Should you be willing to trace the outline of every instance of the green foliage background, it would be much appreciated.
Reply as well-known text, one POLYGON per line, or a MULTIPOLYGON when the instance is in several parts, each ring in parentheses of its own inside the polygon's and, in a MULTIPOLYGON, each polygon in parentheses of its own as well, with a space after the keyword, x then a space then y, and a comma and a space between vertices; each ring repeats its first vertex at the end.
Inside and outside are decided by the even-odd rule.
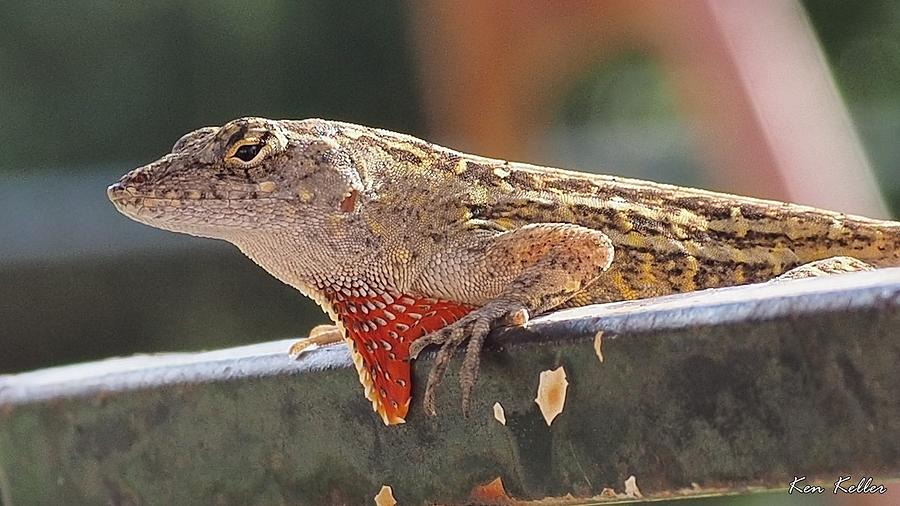
POLYGON ((419 126, 413 76, 412 47, 407 38, 406 9, 397 1, 372 2, 263 0, 256 2, 224 2, 209 0, 142 2, 76 0, 68 2, 7 2, 3 9, 7 24, 0 33, 0 137, 16 141, 0 150, 0 171, 24 171, 64 167, 77 170, 101 163, 146 160, 157 156, 184 132, 208 124, 218 124, 242 115, 300 118, 315 116, 344 119, 407 130, 419 126))

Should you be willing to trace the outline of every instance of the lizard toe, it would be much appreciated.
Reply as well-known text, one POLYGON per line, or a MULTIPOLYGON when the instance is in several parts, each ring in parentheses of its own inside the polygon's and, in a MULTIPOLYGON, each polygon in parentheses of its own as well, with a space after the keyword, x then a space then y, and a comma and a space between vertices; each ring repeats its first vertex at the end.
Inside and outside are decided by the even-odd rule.
POLYGON ((411 343, 408 350, 410 359, 416 359, 423 350, 428 346, 434 344, 443 344, 449 337, 449 335, 453 328, 453 324, 442 328, 434 332, 425 335, 417 339, 411 343))
POLYGON ((429 374, 423 404, 426 413, 433 416, 436 414, 435 405, 435 393, 444 376, 456 349, 468 340, 464 360, 460 370, 460 382, 462 397, 462 411, 466 417, 469 411, 471 395, 478 376, 480 365, 480 355, 486 338, 494 327, 510 325, 522 325, 528 321, 528 311, 519 301, 496 300, 478 309, 456 322, 433 333, 416 340, 410 347, 410 357, 415 359, 426 346, 439 343, 441 347, 435 358, 434 364, 429 374))
POLYGON ((467 417, 470 411, 470 404, 471 394, 473 390, 479 374, 481 349, 488 334, 489 333, 485 332, 481 334, 476 333, 471 336, 466 349, 466 354, 460 370, 460 381, 462 400, 462 409, 463 415, 467 417))
POLYGON ((435 397, 436 389, 442 381, 454 353, 460 342, 465 338, 464 327, 458 327, 453 329, 448 335, 448 339, 443 343, 435 358, 435 360, 427 380, 423 404, 426 413, 431 416, 436 416, 435 403, 435 397))
POLYGON ((432 416, 436 415, 435 404, 435 396, 437 387, 441 383, 455 351, 466 338, 466 327, 454 325, 447 334, 447 338, 443 342, 439 351, 435 358, 435 362, 429 374, 423 403, 426 413, 432 416))

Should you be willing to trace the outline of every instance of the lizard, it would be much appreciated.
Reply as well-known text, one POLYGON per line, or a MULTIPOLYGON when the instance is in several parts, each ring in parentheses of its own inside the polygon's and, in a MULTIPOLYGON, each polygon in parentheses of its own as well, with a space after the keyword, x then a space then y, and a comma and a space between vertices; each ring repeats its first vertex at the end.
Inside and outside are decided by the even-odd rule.
POLYGON ((795 277, 900 265, 900 224, 797 205, 606 175, 597 175, 469 155, 399 133, 324 119, 280 120, 246 116, 219 126, 200 128, 181 137, 163 158, 129 172, 106 190, 116 209, 134 220, 157 228, 230 242, 269 273, 318 302, 337 326, 318 328, 291 350, 296 357, 309 345, 346 341, 367 397, 385 425, 404 423, 410 406, 412 362, 427 345, 440 346, 428 376, 423 405, 426 414, 435 415, 434 394, 456 349, 465 348, 460 377, 464 414, 477 377, 482 346, 490 331, 499 326, 524 325, 531 317, 557 309, 795 277))

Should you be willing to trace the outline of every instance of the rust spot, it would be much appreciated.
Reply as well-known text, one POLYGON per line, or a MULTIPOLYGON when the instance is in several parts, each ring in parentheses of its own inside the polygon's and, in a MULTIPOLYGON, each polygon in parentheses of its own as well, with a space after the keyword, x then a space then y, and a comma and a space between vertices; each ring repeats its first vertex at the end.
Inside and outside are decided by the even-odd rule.
POLYGON ((501 477, 498 477, 486 484, 477 486, 472 490, 470 497, 471 502, 477 504, 508 504, 513 502, 505 490, 501 477))

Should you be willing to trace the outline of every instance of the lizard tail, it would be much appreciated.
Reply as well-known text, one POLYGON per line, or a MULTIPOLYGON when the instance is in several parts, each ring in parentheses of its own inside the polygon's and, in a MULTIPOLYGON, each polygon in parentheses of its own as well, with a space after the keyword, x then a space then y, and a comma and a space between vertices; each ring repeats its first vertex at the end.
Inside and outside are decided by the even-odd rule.
POLYGON ((804 262, 809 262, 835 256, 849 256, 863 261, 877 267, 900 267, 900 222, 884 221, 853 217, 848 217, 839 225, 835 225, 828 229, 824 236, 810 243, 805 248, 802 244, 796 251, 804 262))

